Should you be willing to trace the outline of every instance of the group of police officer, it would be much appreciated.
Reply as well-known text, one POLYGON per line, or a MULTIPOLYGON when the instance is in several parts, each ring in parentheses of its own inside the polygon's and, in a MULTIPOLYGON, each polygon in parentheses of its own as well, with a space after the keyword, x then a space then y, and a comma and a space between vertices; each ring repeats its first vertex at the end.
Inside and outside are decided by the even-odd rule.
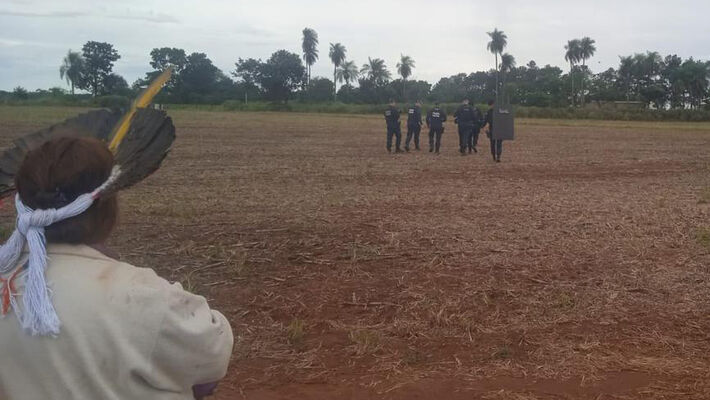
MULTIPOLYGON (((477 147, 480 131, 487 127, 486 133, 491 143, 491 151, 494 161, 500 162, 502 150, 502 140, 494 139, 493 134, 493 119, 494 101, 488 101, 489 109, 484 116, 478 108, 470 105, 468 99, 464 99, 461 105, 454 114, 454 122, 458 125, 459 143, 459 151, 462 156, 468 154, 477 153, 477 147)), ((444 130, 444 123, 447 119, 446 113, 436 102, 433 108, 426 114, 426 124, 429 129, 429 152, 440 153, 441 140, 444 130)), ((393 135, 396 139, 395 152, 401 153, 401 139, 400 112, 394 100, 391 100, 389 106, 384 113, 387 126, 387 149, 391 154, 393 135)), ((420 150, 419 140, 422 124, 421 102, 418 101, 407 109, 407 133, 405 143, 405 151, 409 152, 411 140, 414 139, 415 149, 420 150)))

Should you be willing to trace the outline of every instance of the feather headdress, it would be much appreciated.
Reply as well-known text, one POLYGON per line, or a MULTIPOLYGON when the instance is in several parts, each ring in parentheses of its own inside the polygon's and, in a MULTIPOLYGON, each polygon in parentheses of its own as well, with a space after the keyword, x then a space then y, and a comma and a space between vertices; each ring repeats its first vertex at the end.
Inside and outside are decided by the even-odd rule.
POLYGON ((22 308, 18 307, 12 292, 12 281, 7 282, 3 292, 9 293, 9 301, 23 327, 32 335, 58 335, 61 324, 52 303, 45 278, 47 264, 45 228, 55 223, 80 214, 87 210, 96 199, 138 183, 157 169, 169 151, 175 138, 175 129, 171 119, 164 111, 146 108, 172 74, 169 68, 146 88, 133 103, 128 112, 124 114, 116 111, 102 110, 91 111, 45 129, 16 139, 13 146, 0 156, 0 198, 8 196, 15 190, 14 179, 26 154, 51 139, 62 137, 92 137, 105 141, 114 155, 115 164, 109 177, 104 183, 90 193, 82 194, 66 206, 57 209, 33 210, 23 204, 18 194, 14 197, 18 215, 15 230, 7 242, 0 247, 0 274, 10 273, 15 267, 26 244, 29 252, 22 308))

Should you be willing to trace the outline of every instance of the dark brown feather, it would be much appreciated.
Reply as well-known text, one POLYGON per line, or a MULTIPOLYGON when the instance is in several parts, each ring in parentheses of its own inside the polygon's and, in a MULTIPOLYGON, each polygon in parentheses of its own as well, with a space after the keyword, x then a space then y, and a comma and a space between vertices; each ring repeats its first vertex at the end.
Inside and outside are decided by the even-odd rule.
POLYGON ((144 179, 158 169, 162 161, 167 155, 175 138, 175 128, 170 117, 163 111, 148 108, 138 110, 134 116, 127 134, 119 146, 116 156, 116 162, 121 168, 121 174, 119 178, 108 190, 110 192, 117 191, 133 185, 144 179))
MULTIPOLYGON (((121 166, 122 173, 119 179, 109 190, 114 191, 128 187, 140 181, 159 168, 160 164, 167 154, 175 138, 175 129, 171 120, 164 111, 149 109, 139 109, 133 118, 128 133, 118 149, 116 156, 116 163, 121 166)), ((14 191, 14 177, 28 151, 38 147, 48 140, 60 137, 93 137, 108 142, 113 129, 121 117, 121 113, 103 109, 89 112, 51 126, 46 129, 26 135, 15 140, 12 146, 0 156, 0 199, 9 195, 14 191)))
POLYGON ((50 139, 62 137, 84 137, 91 136, 106 140, 110 134, 113 127, 121 117, 121 113, 103 109, 89 112, 67 120, 61 123, 53 125, 43 130, 20 137, 13 141, 13 145, 0 156, 0 198, 10 195, 14 190, 14 176, 22 163, 27 152, 38 147, 50 139))

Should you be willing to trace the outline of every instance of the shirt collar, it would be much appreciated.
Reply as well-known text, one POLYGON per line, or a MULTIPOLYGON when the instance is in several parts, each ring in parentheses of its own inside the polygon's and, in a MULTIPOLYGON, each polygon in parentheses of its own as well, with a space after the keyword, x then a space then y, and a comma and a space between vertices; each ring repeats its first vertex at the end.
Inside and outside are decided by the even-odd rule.
POLYGON ((87 258, 105 260, 112 259, 99 251, 89 246, 81 244, 77 245, 72 244, 54 243, 49 243, 47 246, 47 253, 49 256, 54 255, 69 255, 87 258))

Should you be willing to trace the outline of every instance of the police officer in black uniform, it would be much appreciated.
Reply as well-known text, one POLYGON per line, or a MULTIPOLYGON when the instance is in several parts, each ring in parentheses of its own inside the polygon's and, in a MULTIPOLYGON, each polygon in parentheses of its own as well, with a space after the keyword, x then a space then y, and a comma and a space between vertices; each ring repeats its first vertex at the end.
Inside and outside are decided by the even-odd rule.
POLYGON ((488 128, 486 133, 490 141, 491 149, 491 153, 495 162, 500 162, 502 151, 502 140, 494 139, 493 132, 494 128, 493 123, 493 115, 495 103, 494 99, 488 101, 489 108, 486 114, 484 124, 484 128, 487 124, 488 128))
POLYGON ((408 108, 407 130, 408 128, 405 144, 405 150, 409 153, 411 139, 414 138, 415 148, 418 152, 420 149, 419 141, 422 122, 421 107, 421 103, 422 102, 418 101, 413 105, 408 108))
POLYGON ((469 104, 469 99, 464 99, 461 106, 456 111, 454 115, 455 120, 453 121, 458 125, 459 141, 460 153, 462 156, 466 154, 466 150, 471 136, 473 132, 475 117, 473 108, 469 104))
POLYGON ((433 108, 427 113, 426 121, 427 127, 430 129, 429 134, 429 152, 435 151, 438 155, 440 148, 442 135, 444 131, 444 125, 443 125, 447 118, 445 111, 440 109, 438 101, 433 108))
POLYGON ((401 140, 400 112, 397 108, 394 100, 390 99, 389 107, 385 110, 384 114, 386 122, 387 128, 387 151, 391 153, 392 143, 392 136, 396 134, 396 152, 398 153, 402 152, 400 148, 401 140))
POLYGON ((484 124, 484 117, 482 113, 479 108, 474 106, 473 108, 474 114, 474 122, 472 130, 467 144, 468 146, 468 153, 471 154, 471 152, 477 153, 477 145, 480 132, 481 128, 484 124))

